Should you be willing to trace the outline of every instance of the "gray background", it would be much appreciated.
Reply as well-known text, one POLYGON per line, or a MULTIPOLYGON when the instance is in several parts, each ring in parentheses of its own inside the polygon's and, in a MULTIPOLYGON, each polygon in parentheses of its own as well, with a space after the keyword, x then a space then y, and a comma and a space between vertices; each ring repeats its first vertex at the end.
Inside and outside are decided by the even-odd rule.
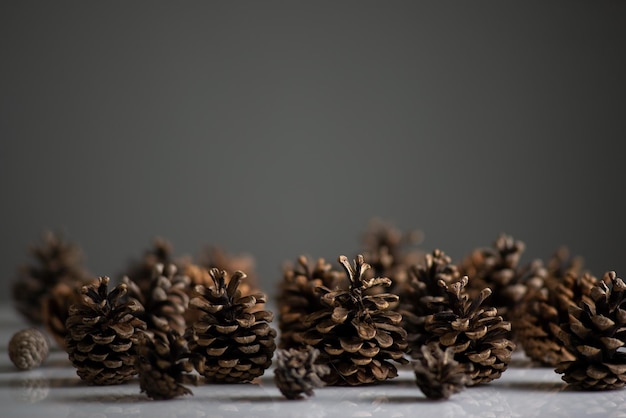
MULTIPOLYGON (((612 269, 626 276, 623 147, 626 131, 626 2, 329 2, 35 2, 3 0, 0 7, 0 282, 7 290, 18 266, 28 260, 26 249, 47 228, 60 230, 84 248, 89 269, 97 275, 115 275, 130 258, 139 256, 157 235, 171 240, 178 254, 196 255, 207 243, 255 255, 264 289, 273 294, 282 263, 303 253, 334 259, 340 254, 354 255, 368 220, 377 215, 404 229, 421 228, 425 234, 424 249, 441 248, 457 260, 475 247, 490 244, 501 231, 511 234, 528 245, 523 260, 548 256, 563 243, 585 258, 587 267, 597 274, 612 269)), ((0 292, 5 304, 10 294, 0 292)))

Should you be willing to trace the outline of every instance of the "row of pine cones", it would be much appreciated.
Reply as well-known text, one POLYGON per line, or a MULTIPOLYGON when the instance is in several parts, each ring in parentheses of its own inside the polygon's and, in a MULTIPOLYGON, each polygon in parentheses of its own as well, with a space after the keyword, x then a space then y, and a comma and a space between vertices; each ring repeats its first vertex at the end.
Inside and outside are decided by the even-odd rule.
POLYGON ((116 287, 105 276, 94 280, 82 266, 80 249, 57 235, 47 234, 43 244, 31 251, 39 263, 25 266, 13 288, 16 307, 31 323, 44 325, 60 346, 65 349, 80 378, 93 384, 118 384, 138 375, 141 388, 150 398, 165 399, 191 393, 185 384, 248 382, 264 374, 276 356, 275 382, 288 399, 312 394, 313 388, 323 385, 357 385, 381 382, 398 376, 398 366, 411 363, 419 387, 429 398, 444 399, 465 387, 488 383, 505 373, 517 345, 538 365, 554 367, 568 384, 585 389, 613 389, 623 387, 626 380, 625 330, 626 312, 621 306, 626 295, 624 282, 611 271, 599 279, 583 269, 582 260, 560 249, 545 263, 538 259, 521 266, 524 244, 504 234, 491 247, 478 248, 456 265, 440 249, 426 253, 415 247, 419 233, 405 234, 385 222, 373 221, 364 237, 362 253, 353 260, 339 256, 339 270, 321 258, 315 261, 299 256, 295 265, 285 266, 276 301, 280 338, 270 325, 274 315, 264 307, 268 299, 259 289, 251 257, 235 257, 214 249, 199 262, 173 258, 170 244, 161 239, 137 261, 131 264, 116 287))

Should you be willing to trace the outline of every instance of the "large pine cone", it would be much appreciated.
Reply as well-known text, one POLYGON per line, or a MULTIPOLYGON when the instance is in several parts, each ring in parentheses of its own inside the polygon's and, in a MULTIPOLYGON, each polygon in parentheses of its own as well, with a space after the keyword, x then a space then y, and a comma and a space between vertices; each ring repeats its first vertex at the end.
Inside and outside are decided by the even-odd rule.
POLYGON ((186 328, 185 313, 188 307, 190 287, 190 281, 188 277, 177 273, 177 267, 173 264, 164 265, 159 263, 154 266, 152 279, 149 286, 143 292, 136 283, 126 276, 122 281, 128 288, 128 296, 137 300, 144 307, 142 320, 146 321, 148 331, 158 331, 166 333, 173 329, 178 335, 184 335, 186 328))
POLYGON ((237 287, 246 276, 242 271, 235 272, 229 281, 227 272, 211 268, 210 273, 213 283, 209 288, 199 285, 194 288, 194 296, 190 302, 190 308, 200 310, 199 319, 190 325, 187 330, 187 336, 194 366, 209 382, 224 383, 248 382, 262 375, 271 364, 273 354, 276 348, 275 342, 276 332, 269 324, 273 318, 273 313, 263 310, 255 310, 256 304, 266 303, 266 296, 261 293, 243 296, 237 287))
POLYGON ((450 284, 460 279, 456 266, 452 264, 451 259, 443 251, 436 249, 431 254, 427 254, 421 264, 412 266, 409 270, 411 278, 400 295, 400 312, 403 318, 402 326, 407 331, 408 353, 413 357, 422 355, 421 348, 429 338, 429 334, 425 329, 425 320, 427 316, 445 309, 447 300, 445 289, 438 285, 440 280, 450 284))
POLYGON ((109 293, 108 289, 109 277, 100 277, 97 283, 82 287, 82 302, 71 306, 66 324, 68 334, 66 339, 69 358, 80 378, 92 384, 101 385, 119 384, 128 381, 136 374, 135 361, 135 347, 139 330, 145 330, 145 323, 136 317, 142 309, 141 305, 135 301, 121 302, 127 290, 126 284, 120 284, 109 293))
POLYGON ((137 366, 141 391, 145 392, 147 396, 153 399, 169 399, 193 393, 183 384, 195 382, 191 374, 193 367, 189 359, 189 353, 186 340, 175 332, 171 330, 165 333, 158 331, 153 334, 142 334, 137 347, 138 360, 137 366))
POLYGON ((459 264, 459 272, 463 275, 471 278, 466 291, 473 297, 478 297, 484 288, 490 288, 492 292, 490 304, 498 309, 498 314, 508 319, 508 310, 516 306, 524 297, 527 291, 526 284, 522 282, 518 273, 519 261, 525 249, 525 244, 521 241, 515 240, 510 236, 502 234, 496 240, 493 247, 479 248, 475 250, 459 264))
POLYGON ((303 335, 303 342, 320 350, 318 363, 330 365, 331 371, 324 379, 329 385, 358 385, 383 381, 397 376, 397 370, 392 361, 405 364, 409 361, 403 357, 407 347, 406 332, 401 326, 402 315, 390 309, 390 304, 396 304, 399 296, 387 293, 365 294, 374 286, 389 286, 392 282, 387 278, 379 278, 365 279, 364 274, 370 267, 364 260, 362 255, 358 255, 353 268, 345 256, 340 256, 339 260, 348 275, 350 284, 348 289, 331 290, 323 286, 319 288, 322 294, 322 309, 306 317, 303 322, 308 329, 303 335))
POLYGON ((12 289, 13 298, 17 311, 30 323, 36 325, 43 324, 42 306, 50 292, 58 283, 65 283, 69 286, 86 284, 88 275, 83 266, 83 255, 79 246, 65 240, 61 235, 48 231, 43 236, 43 242, 39 245, 32 247, 30 251, 35 263, 22 266, 19 271, 17 279, 13 284, 12 289))
POLYGON ((482 306, 485 299, 490 296, 491 292, 489 288, 485 288, 476 298, 470 298, 464 290, 468 282, 467 275, 458 282, 448 285, 442 279, 439 283, 446 291, 448 299, 446 309, 427 317, 425 323, 426 331, 432 335, 430 341, 438 341, 443 348, 451 347, 455 354, 455 360, 463 364, 471 363, 473 370, 470 374, 471 380, 468 384, 473 385, 489 382, 500 377, 507 368, 516 345, 506 337, 511 329, 511 324, 498 316, 496 308, 482 306))
POLYGON ((302 339, 302 334, 308 329, 304 326, 303 318, 310 314, 315 312, 322 308, 320 295, 317 291, 317 287, 324 286, 330 289, 334 289, 339 285, 340 273, 332 269, 331 265, 321 258, 312 267, 305 256, 300 256, 297 261, 298 267, 289 267, 285 268, 282 281, 279 286, 277 302, 279 315, 278 317, 280 334, 279 347, 283 349, 292 348, 298 348, 306 345, 302 339))
POLYGON ((569 384, 575 387, 588 390, 605 390, 623 388, 626 383, 626 354, 621 349, 626 343, 626 312, 623 308, 626 297, 626 284, 612 272, 607 272, 601 281, 590 290, 590 301, 581 302, 578 306, 570 307, 569 322, 562 324, 561 331, 558 335, 568 349, 576 358, 571 361, 564 361, 557 366, 556 372, 563 374, 562 379, 569 384))

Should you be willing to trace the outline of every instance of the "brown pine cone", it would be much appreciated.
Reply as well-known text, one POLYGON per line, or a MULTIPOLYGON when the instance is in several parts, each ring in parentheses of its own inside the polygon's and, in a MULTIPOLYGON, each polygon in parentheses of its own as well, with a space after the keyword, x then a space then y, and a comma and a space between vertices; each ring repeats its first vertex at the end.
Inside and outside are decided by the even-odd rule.
POLYGON ((34 325, 43 325, 42 306, 51 289, 59 283, 66 283, 71 286, 75 283, 84 284, 87 279, 88 275, 83 266, 83 255, 79 246, 65 240, 63 236, 49 231, 43 234, 43 242, 31 248, 30 252, 35 262, 21 267, 16 280, 12 286, 12 291, 15 308, 28 322, 34 325))
POLYGON ((154 239, 152 247, 146 250, 141 258, 137 260, 132 260, 128 265, 125 272, 121 277, 127 277, 130 281, 134 282, 139 289, 141 294, 145 294, 149 293, 155 269, 158 264, 164 265, 176 264, 173 255, 173 247, 169 241, 160 237, 154 239))
POLYGON ((144 333, 140 336, 137 348, 137 366, 141 391, 146 393, 149 398, 159 400, 169 399, 193 393, 183 385, 189 383, 195 383, 194 375, 189 374, 194 370, 189 358, 189 352, 186 340, 175 331, 170 330, 166 332, 156 331, 152 335, 144 333))
POLYGON ((560 324, 568 321, 568 311, 571 306, 577 306, 583 301, 589 302, 590 291, 597 282, 596 278, 588 273, 577 276, 578 269, 573 269, 564 273, 562 277, 547 275, 544 281, 544 287, 529 293, 522 304, 514 322, 515 335, 527 356, 541 365, 554 367, 562 361, 572 361, 574 357, 557 336, 560 331, 560 324))
POLYGON ((448 284, 458 281, 460 277, 456 266, 452 264, 451 259, 443 251, 436 249, 431 254, 427 254, 419 265, 413 265, 409 270, 411 280, 405 285, 404 290, 400 295, 400 312, 403 318, 402 326, 407 331, 408 353, 413 357, 421 354, 421 348, 430 336, 425 329, 425 320, 427 316, 445 309, 447 300, 445 289, 438 285, 441 279, 448 284))
MULTIPOLYGON (((421 231, 416 230, 407 232, 403 232, 390 223, 374 217, 369 223, 362 239, 362 254, 372 269, 366 273, 368 278, 375 277, 388 277, 392 283, 388 291, 399 295, 405 285, 410 279, 408 271, 409 266, 416 264, 424 257, 424 252, 413 247, 422 241, 423 235, 421 231)), ((381 289, 377 287, 372 291, 380 291, 381 289)))
POLYGON ((318 364, 329 364, 332 370, 324 379, 329 385, 359 385, 383 381, 397 376, 397 370, 392 361, 402 364, 409 363, 403 356, 407 347, 406 332, 401 326, 402 316, 397 312, 390 309, 390 305, 398 302, 398 296, 386 293, 366 294, 374 286, 389 286, 392 282, 387 278, 379 278, 365 279, 364 274, 370 267, 364 260, 362 255, 358 255, 352 267, 346 256, 340 256, 339 261, 347 273, 350 285, 347 289, 340 288, 334 291, 322 286, 320 288, 323 307, 318 311, 304 318, 304 324, 308 329, 301 337, 305 343, 320 350, 318 364))
POLYGON ((340 274, 321 258, 312 267, 306 256, 300 256, 297 261, 298 267, 288 267, 284 269, 283 279, 279 286, 277 301, 279 315, 278 320, 280 333, 279 348, 298 348, 306 345, 302 339, 302 335, 307 329, 303 323, 303 318, 310 314, 315 312, 322 308, 320 296, 316 287, 323 286, 334 290, 339 284, 340 274))
POLYGON ((432 335, 429 341, 438 341, 442 348, 451 347, 455 354, 455 360, 463 364, 472 364, 473 368, 468 385, 474 385, 489 382, 500 377, 507 368, 516 345, 507 337, 511 329, 511 324, 498 316, 496 308, 483 306, 485 299, 490 296, 491 292, 489 288, 485 288, 477 298, 470 298, 464 290, 468 282, 467 275, 458 282, 448 285, 441 279, 439 283, 446 290, 448 299, 446 309, 427 317, 425 323, 425 330, 432 335))
POLYGON ((562 379, 570 385, 579 389, 592 390, 606 390, 622 388, 626 383, 626 355, 622 349, 626 343, 626 310, 622 309, 626 298, 626 284, 611 271, 606 273, 603 278, 590 291, 589 301, 582 302, 577 306, 571 306, 569 312, 569 321, 561 325, 561 332, 557 335, 574 356, 574 360, 561 362, 556 369, 557 373, 563 374, 562 379))
POLYGON ((443 351, 437 341, 421 346, 419 353, 415 355, 416 360, 412 362, 417 384, 423 393, 430 399, 438 400, 443 399, 447 399, 453 394, 462 391, 469 380, 469 374, 472 370, 472 365, 468 363, 464 364, 457 362, 454 358, 454 351, 450 346, 443 351))
POLYGON ((140 330, 145 330, 146 324, 136 317, 142 310, 141 305, 134 300, 121 302, 127 291, 126 284, 120 284, 108 293, 109 277, 101 277, 96 284, 84 286, 81 291, 82 301, 72 306, 66 324, 68 334, 66 339, 69 358, 79 377, 91 384, 102 385, 120 384, 129 380, 137 373, 135 365, 137 336, 140 330))
POLYGON ((235 272, 229 281, 227 272, 211 268, 210 273, 214 284, 209 288, 199 285, 194 288, 194 296, 190 302, 190 308, 200 310, 199 319, 188 326, 186 335, 188 340, 194 368, 210 382, 221 383, 240 383, 250 381, 264 374, 265 370, 270 367, 275 348, 276 331, 269 326, 274 314, 268 311, 254 309, 257 304, 266 302, 266 296, 261 293, 243 296, 239 290, 239 285, 246 276, 242 271, 235 272))
POLYGON ((256 272, 256 262, 254 257, 249 254, 232 254, 217 246, 213 246, 206 249, 199 257, 199 265, 208 270, 216 268, 220 271, 245 271, 247 276, 245 282, 240 284, 240 286, 248 286, 252 289, 259 289, 259 283, 258 276, 256 272))
POLYGON ((9 358, 16 367, 21 370, 29 370, 38 367, 47 358, 49 351, 48 341, 45 335, 35 328, 30 328, 15 333, 9 342, 8 349, 9 358))
POLYGON ((145 322, 149 332, 158 331, 166 333, 173 329, 178 335, 184 335, 186 328, 185 313, 189 305, 190 280, 187 276, 178 274, 177 267, 173 264, 165 265, 158 263, 154 267, 152 279, 149 286, 142 292, 138 285, 127 276, 122 279, 122 283, 126 284, 128 291, 127 296, 136 300, 144 307, 143 312, 138 316, 145 322))
POLYGON ((515 240, 510 236, 504 234, 499 236, 492 247, 480 248, 476 249, 459 264, 459 273, 470 278, 467 290, 471 297, 478 297, 484 288, 491 288, 492 296, 489 303, 498 309, 498 314, 508 319, 508 311, 522 301, 527 291, 525 283, 521 282, 518 272, 519 260, 525 249, 525 244, 521 241, 515 240))
POLYGON ((319 350, 309 347, 305 348, 284 350, 286 349, 277 349, 277 364, 274 371, 274 379, 278 388, 285 397, 289 399, 301 399, 305 395, 310 397, 314 395, 313 389, 324 386, 324 382, 320 379, 330 372, 329 366, 322 364, 316 364, 316 360, 319 354, 319 350))
POLYGON ((42 312, 43 323, 47 331, 53 338, 59 347, 65 352, 67 348, 66 343, 67 330, 65 325, 69 314, 69 309, 73 304, 80 303, 82 298, 81 293, 82 287, 90 283, 96 283, 97 279, 69 282, 60 282, 51 289, 48 295, 43 301, 42 312))

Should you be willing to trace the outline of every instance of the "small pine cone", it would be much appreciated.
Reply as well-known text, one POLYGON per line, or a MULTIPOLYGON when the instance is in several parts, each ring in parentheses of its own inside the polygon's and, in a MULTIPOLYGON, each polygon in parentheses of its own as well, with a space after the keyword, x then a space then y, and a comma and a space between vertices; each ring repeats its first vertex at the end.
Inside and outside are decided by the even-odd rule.
POLYGON ((152 247, 146 250, 143 255, 139 260, 133 260, 127 265, 125 273, 120 276, 127 277, 130 281, 134 282, 142 294, 147 294, 150 289, 155 269, 158 264, 166 265, 175 264, 173 257, 173 248, 170 242, 163 238, 158 237, 154 239, 152 247))
POLYGON ((241 383, 250 381, 262 375, 271 364, 275 346, 276 331, 269 326, 274 314, 268 311, 254 309, 257 304, 266 303, 266 296, 261 293, 243 296, 239 290, 239 285, 246 276, 242 271, 235 272, 229 281, 227 272, 211 268, 210 273, 214 285, 208 288, 200 285, 195 287, 194 296, 190 302, 190 308, 200 310, 199 319, 191 324, 186 331, 193 363, 197 371, 210 382, 221 383, 241 383))
POLYGON ((451 263, 451 259, 442 250, 436 249, 431 254, 427 254, 421 264, 412 266, 409 270, 411 278, 410 282, 405 286, 405 290, 400 295, 400 312, 403 318, 402 326, 407 331, 408 353, 413 357, 421 354, 421 348, 429 337, 425 329, 425 320, 427 316, 443 310, 447 299, 445 289, 439 286, 439 280, 443 280, 446 284, 450 284, 460 279, 456 266, 451 263))
POLYGON ((392 361, 402 364, 409 363, 403 356, 407 347, 406 332, 401 326, 402 315, 390 309, 390 305, 397 303, 399 296, 385 293, 366 294, 369 289, 376 286, 389 286, 392 282, 387 278, 379 278, 365 279, 364 274, 370 267, 364 260, 362 255, 358 255, 353 268, 345 256, 340 256, 339 260, 348 275, 350 285, 348 289, 331 290, 323 286, 319 288, 322 294, 321 299, 323 306, 320 310, 306 317, 303 322, 308 329, 302 336, 303 342, 320 350, 318 364, 330 364, 332 370, 324 379, 328 385, 359 385, 383 381, 397 376, 397 370, 392 361))
POLYGON ((40 366, 43 361, 47 358, 49 351, 48 341, 45 335, 35 328, 31 328, 17 332, 11 339, 8 346, 8 350, 9 358, 16 367, 21 370, 29 370, 40 366))
POLYGON ((81 288, 82 302, 71 306, 66 324, 68 334, 66 339, 69 358, 81 379, 96 385, 120 384, 129 380, 136 374, 135 353, 138 331, 146 329, 146 324, 137 317, 143 307, 135 300, 121 302, 127 291, 126 284, 120 284, 108 293, 109 277, 100 277, 98 282, 81 288))
MULTIPOLYGON (((415 230, 407 232, 403 232, 391 224, 375 217, 370 221, 362 238, 363 255, 372 269, 367 272, 367 278, 378 277, 388 277, 392 283, 388 291, 392 293, 399 294, 410 279, 408 271, 408 267, 417 263, 424 257, 424 253, 419 249, 411 248, 422 241, 423 235, 421 231, 415 230)), ((371 291, 380 291, 380 288, 376 287, 371 291)))
POLYGON ((17 311, 30 323, 34 325, 43 325, 42 306, 51 289, 59 283, 67 283, 72 284, 77 282, 83 284, 88 276, 83 266, 83 256, 80 247, 64 239, 61 235, 49 231, 44 234, 42 243, 31 248, 30 252, 36 263, 21 266, 17 279, 13 284, 12 289, 13 298, 17 311))
POLYGON ((518 266, 520 258, 526 248, 522 241, 515 240, 510 236, 504 234, 499 236, 492 247, 476 249, 459 264, 459 272, 463 275, 471 278, 467 291, 471 297, 478 297, 484 288, 490 288, 492 292, 490 304, 498 309, 498 314, 508 319, 508 310, 520 303, 527 291, 526 284, 522 283, 518 274, 518 266))
POLYGON ((154 266, 152 279, 148 288, 142 292, 138 285, 127 276, 121 280, 128 288, 127 296, 138 301, 144 308, 140 317, 146 324, 148 331, 158 331, 166 333, 173 329, 178 335, 184 335, 186 328, 185 313, 188 307, 190 287, 190 280, 187 276, 178 274, 177 267, 173 264, 164 265, 159 263, 154 266))
POLYGON ((324 386, 324 382, 320 379, 330 372, 329 366, 322 364, 315 364, 319 354, 319 350, 310 347, 303 349, 277 349, 277 364, 274 372, 275 383, 283 395, 289 399, 301 399, 303 394, 310 397, 314 395, 313 389, 324 386))
POLYGON ((582 302, 577 306, 570 307, 569 321, 561 325, 561 331, 558 335, 567 348, 576 358, 571 361, 565 361, 559 364, 556 369, 557 373, 563 374, 562 379, 570 385, 579 389, 592 390, 608 390, 621 388, 626 385, 626 356, 622 350, 626 342, 626 310, 622 309, 626 299, 626 284, 611 271, 606 273, 603 278, 590 290, 590 302, 582 302))
POLYGON ((141 334, 137 348, 137 367, 141 392, 145 392, 149 398, 160 400, 169 399, 193 393, 183 385, 187 383, 195 383, 192 374, 193 367, 189 359, 189 352, 186 340, 175 331, 171 330, 165 333, 158 331, 151 334, 141 334))
POLYGON ((443 351, 437 342, 432 342, 421 347, 418 355, 415 356, 416 360, 412 362, 417 384, 423 393, 430 399, 440 400, 441 399, 448 399, 451 395, 459 392, 464 389, 469 380, 469 374, 472 370, 472 364, 461 364, 454 359, 454 352, 450 346, 443 351))
POLYGON ((455 359, 463 364, 472 364, 473 370, 470 374, 471 379, 467 385, 475 385, 489 382, 500 377, 507 368, 516 345, 507 337, 511 329, 511 324, 498 316, 496 308, 482 306, 485 299, 490 296, 491 292, 489 288, 484 288, 477 298, 470 298, 464 290, 468 282, 467 275, 461 281, 448 285, 442 279, 439 283, 446 291, 448 299, 446 309, 427 317, 425 323, 426 331, 432 335, 429 341, 438 341, 442 347, 451 347, 455 354, 455 359))
POLYGON ((298 267, 288 267, 284 269, 283 279, 279 286, 277 301, 279 315, 278 320, 280 333, 279 348, 287 349, 305 346, 301 335, 308 329, 304 326, 303 318, 310 314, 315 312, 322 308, 320 295, 317 291, 317 287, 322 286, 333 289, 339 285, 340 273, 334 269, 323 258, 318 259, 315 265, 311 266, 308 259, 304 256, 300 256, 297 261, 298 267))

